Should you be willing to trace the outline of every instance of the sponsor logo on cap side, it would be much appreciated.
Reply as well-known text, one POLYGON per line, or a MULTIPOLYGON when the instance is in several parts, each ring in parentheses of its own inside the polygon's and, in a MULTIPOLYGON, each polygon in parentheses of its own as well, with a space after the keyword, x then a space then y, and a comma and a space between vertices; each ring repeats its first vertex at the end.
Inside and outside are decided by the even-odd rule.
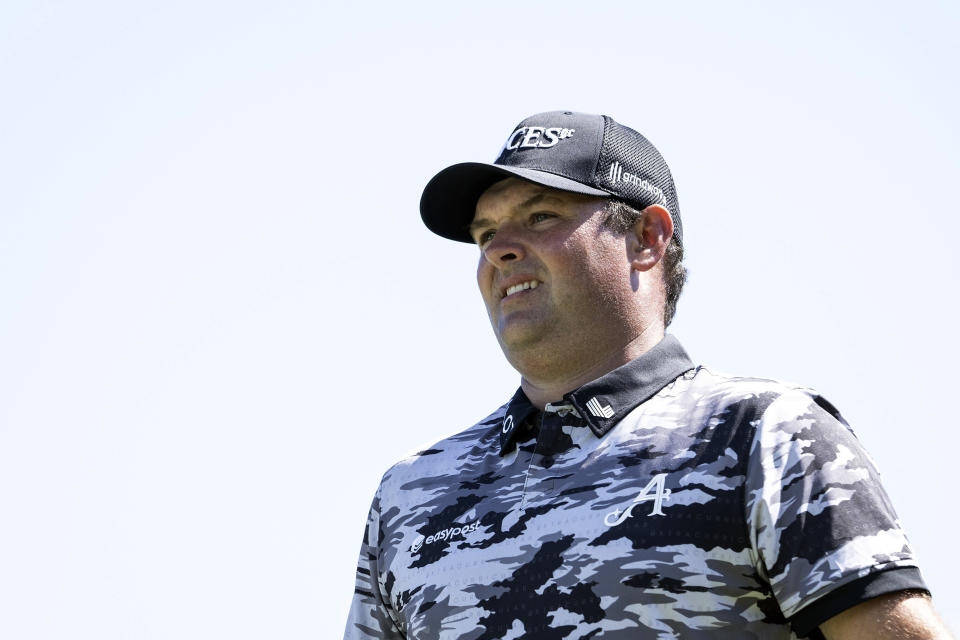
POLYGON ((610 167, 608 173, 608 177, 611 182, 615 184, 622 182, 635 186, 654 195, 660 204, 665 204, 666 199, 662 190, 643 178, 624 169, 623 165, 619 161, 615 161, 610 167))
POLYGON ((515 130, 508 138, 504 144, 503 149, 511 151, 524 148, 550 148, 555 146, 562 140, 572 137, 576 130, 559 127, 534 127, 521 127, 515 130))

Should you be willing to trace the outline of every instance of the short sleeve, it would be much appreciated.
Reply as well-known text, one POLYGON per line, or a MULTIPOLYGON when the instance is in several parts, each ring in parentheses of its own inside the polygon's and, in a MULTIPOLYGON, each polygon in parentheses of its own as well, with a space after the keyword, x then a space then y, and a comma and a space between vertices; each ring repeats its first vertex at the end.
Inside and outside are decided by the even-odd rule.
POLYGON ((344 640, 401 640, 405 637, 399 630, 394 620, 392 611, 384 599, 379 578, 378 555, 380 532, 380 507, 381 491, 379 487, 370 508, 365 527, 357 565, 355 589, 344 635, 344 640))
MULTIPOLYGON (((876 467, 840 414, 823 398, 803 389, 785 393, 767 407, 758 421, 751 449, 747 480, 747 517, 757 571, 768 581, 784 615, 793 622, 801 611, 819 601, 819 610, 831 611, 822 605, 828 594, 861 593, 856 584, 905 568, 919 588, 923 588, 912 551, 892 505, 883 488, 876 467)), ((814 627, 823 620, 806 621, 814 627)))

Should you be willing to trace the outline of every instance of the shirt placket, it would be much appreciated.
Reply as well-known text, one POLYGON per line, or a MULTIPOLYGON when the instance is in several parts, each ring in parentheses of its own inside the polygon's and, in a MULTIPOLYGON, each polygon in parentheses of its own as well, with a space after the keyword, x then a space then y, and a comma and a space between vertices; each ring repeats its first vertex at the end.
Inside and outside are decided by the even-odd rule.
POLYGON ((556 476, 559 471, 556 464, 558 455, 562 453, 559 446, 563 438, 562 430, 567 412, 550 411, 549 404, 547 410, 541 413, 535 449, 529 463, 522 502, 522 508, 538 504, 556 497, 556 476))

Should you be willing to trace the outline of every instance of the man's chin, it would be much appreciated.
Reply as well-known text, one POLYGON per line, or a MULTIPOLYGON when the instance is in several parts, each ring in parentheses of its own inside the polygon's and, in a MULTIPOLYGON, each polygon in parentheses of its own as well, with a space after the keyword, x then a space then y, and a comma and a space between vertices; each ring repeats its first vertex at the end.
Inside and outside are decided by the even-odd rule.
POLYGON ((503 350, 522 348, 540 341, 546 332, 544 323, 525 318, 513 317, 501 322, 497 328, 497 338, 503 350))
POLYGON ((496 336, 503 352, 507 359, 512 363, 519 360, 526 360, 532 357, 537 358, 537 354, 541 351, 548 350, 550 343, 550 332, 548 328, 539 323, 521 323, 517 322, 507 327, 502 327, 496 336))

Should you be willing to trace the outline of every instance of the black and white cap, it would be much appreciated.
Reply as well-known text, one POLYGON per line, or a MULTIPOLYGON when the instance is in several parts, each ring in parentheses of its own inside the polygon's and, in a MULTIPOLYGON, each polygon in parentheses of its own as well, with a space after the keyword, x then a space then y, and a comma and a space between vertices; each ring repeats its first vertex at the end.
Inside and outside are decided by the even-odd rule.
POLYGON ((533 115, 521 121, 507 138, 494 164, 469 162, 450 166, 433 177, 424 189, 420 204, 421 216, 427 227, 440 236, 457 241, 473 243, 467 228, 474 217, 477 200, 489 186, 507 177, 515 176, 546 186, 566 191, 621 200, 640 210, 655 203, 664 206, 670 213, 674 226, 674 238, 682 244, 682 229, 676 192, 669 168, 660 153, 644 136, 604 115, 585 114, 567 111, 554 111, 533 115))

